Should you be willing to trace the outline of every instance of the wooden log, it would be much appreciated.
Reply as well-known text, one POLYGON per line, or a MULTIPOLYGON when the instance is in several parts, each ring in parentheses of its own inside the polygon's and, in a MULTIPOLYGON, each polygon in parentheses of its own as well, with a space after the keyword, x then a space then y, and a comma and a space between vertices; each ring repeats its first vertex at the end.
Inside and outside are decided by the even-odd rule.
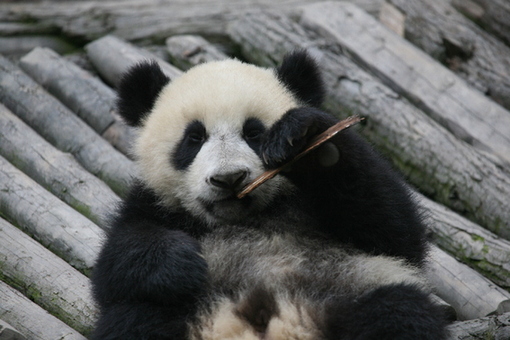
POLYGON ((90 126, 124 154, 129 154, 129 149, 134 133, 121 120, 119 116, 115 114, 115 104, 116 96, 114 91, 88 72, 60 56, 52 50, 45 48, 36 48, 19 60, 19 65, 24 71, 81 118, 90 126))
POLYGON ((0 101, 14 113, 52 144, 62 151, 72 153, 76 158, 86 169, 106 182, 117 194, 124 196, 128 191, 134 169, 134 164, 122 154, 116 150, 66 107, 53 97, 47 93, 44 89, 5 58, 0 57, 0 101))
POLYGON ((112 206, 121 201, 116 194, 103 182, 88 172, 70 155, 62 152, 54 147, 36 133, 22 121, 1 104, 0 106, 0 154, 10 162, 41 185, 88 218, 103 228, 107 228, 105 218, 112 206))
POLYGON ((493 34, 510 46, 510 3, 505 0, 452 0, 451 2, 453 6, 463 14, 489 32, 493 34))
MULTIPOLYGON (((75 1, 15 4, 17 3, 0 4, 0 22, 25 24, 25 30, 32 31, 39 29, 44 32, 49 27, 60 32, 66 36, 87 41, 97 39, 109 33, 130 41, 158 41, 163 42, 169 36, 180 34, 197 34, 224 40, 227 23, 234 19, 241 18, 246 12, 261 8, 287 10, 292 10, 299 5, 321 0, 281 0, 277 1, 269 0, 221 0, 212 2, 207 0, 198 1, 178 0, 172 0, 170 7, 167 3, 156 0, 100 1, 75 1)), ((350 0, 372 13, 377 11, 384 0, 350 0)), ((21 32, 20 26, 17 33, 21 32)))
POLYGON ((510 293, 497 286, 475 271, 467 266, 457 261, 452 257, 443 251, 436 247, 431 247, 429 255, 428 277, 435 290, 437 295, 456 309, 458 317, 462 320, 479 318, 486 316, 491 313, 500 311, 505 312, 510 312, 510 310, 505 310, 510 300, 510 293))
POLYGON ((225 53, 202 37, 194 35, 177 35, 167 38, 166 44, 170 60, 172 64, 183 70, 186 70, 199 64, 211 61, 220 60, 229 58, 225 53))
POLYGON ((483 339, 504 340, 510 339, 510 313, 506 313, 502 315, 495 315, 478 319, 472 320, 456 322, 447 327, 450 333, 450 339, 455 340, 479 340, 483 339))
MULTIPOLYGON (((390 2, 406 15, 405 29, 405 38, 445 65, 471 85, 508 109, 510 109, 510 47, 505 45, 501 42, 456 11, 451 5, 451 1, 437 0, 390 0, 390 2)), ((506 25, 509 26, 509 17, 502 16, 502 21, 507 21, 506 25)), ((469 100, 465 105, 473 105, 469 100)), ((491 0, 486 3, 494 3, 496 0, 491 0)), ((510 8, 507 1, 507 14, 510 8)), ((464 4, 468 0, 462 0, 464 4)), ((504 15, 504 11, 499 14, 504 15)))
POLYGON ((244 57, 252 62, 272 67, 281 60, 288 51, 306 48, 319 62, 328 92, 324 106, 326 110, 342 118, 354 113, 366 117, 366 126, 360 131, 393 160, 394 164, 405 174, 412 183, 428 196, 463 214, 499 235, 510 239, 510 212, 508 208, 508 197, 510 197, 510 174, 508 170, 486 155, 459 141, 425 114, 358 66, 345 56, 337 46, 312 32, 308 32, 285 15, 273 12, 249 15, 231 25, 231 36, 241 46, 244 57))
POLYGON ((0 218, 0 262, 2 270, 1 279, 19 291, 73 328, 83 334, 88 334, 92 329, 97 311, 92 300, 90 283, 89 279, 17 228, 0 218))
POLYGON ((96 225, 47 191, 0 156, 0 214, 44 245, 79 270, 87 274, 90 272, 100 248, 101 242, 104 237, 104 232, 96 225))
POLYGON ((415 193, 421 207, 423 209, 426 223, 432 233, 432 239, 441 249, 445 250, 501 287, 510 291, 510 242, 503 239, 441 205, 433 201, 418 193, 415 193))
POLYGON ((0 318, 12 325, 26 336, 28 340, 45 339, 80 340, 86 340, 86 338, 60 320, 53 316, 20 293, 5 283, 0 281, 0 310, 0 318))
MULTIPOLYGON (((453 73, 413 46, 386 29, 375 19, 360 9, 348 3, 334 3, 330 2, 304 6, 300 20, 307 27, 319 33, 322 37, 346 50, 356 61, 379 77, 389 86, 429 114, 433 118, 462 140, 484 151, 490 151, 502 158, 506 164, 510 164, 510 113, 470 87, 453 73)), ((510 85, 510 73, 508 73, 508 80, 510 85)), ((407 4, 413 1, 404 0, 407 4)), ((510 86, 508 96, 510 97, 510 86)))
POLYGON ((0 318, 0 339, 4 340, 26 340, 26 337, 22 335, 22 334, 9 324, 4 321, 3 322, 0 318))
POLYGON ((130 67, 145 60, 156 60, 166 75, 171 79, 178 77, 182 72, 173 66, 149 52, 133 45, 114 36, 109 35, 94 41, 85 46, 86 51, 89 58, 103 78, 110 84, 116 87, 123 74, 130 67))

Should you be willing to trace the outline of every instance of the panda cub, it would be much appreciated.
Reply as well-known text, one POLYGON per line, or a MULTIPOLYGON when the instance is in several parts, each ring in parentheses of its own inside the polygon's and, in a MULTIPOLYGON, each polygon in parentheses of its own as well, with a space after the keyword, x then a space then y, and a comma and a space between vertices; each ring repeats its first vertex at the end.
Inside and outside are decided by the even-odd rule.
POLYGON ((299 153, 311 138, 337 122, 335 118, 318 109, 324 97, 323 83, 315 61, 304 50, 287 55, 278 69, 267 69, 232 60, 206 63, 193 68, 175 80, 168 79, 154 61, 135 65, 123 78, 119 87, 118 109, 128 124, 140 129, 133 149, 140 175, 115 215, 93 274, 93 292, 101 312, 93 335, 93 339, 190 339, 197 340, 230 339, 415 339, 441 340, 447 337, 442 310, 431 302, 429 289, 422 273, 426 252, 425 228, 406 184, 368 144, 351 130, 342 131, 337 136, 243 198, 238 200, 236 194, 262 172, 282 165, 299 153))

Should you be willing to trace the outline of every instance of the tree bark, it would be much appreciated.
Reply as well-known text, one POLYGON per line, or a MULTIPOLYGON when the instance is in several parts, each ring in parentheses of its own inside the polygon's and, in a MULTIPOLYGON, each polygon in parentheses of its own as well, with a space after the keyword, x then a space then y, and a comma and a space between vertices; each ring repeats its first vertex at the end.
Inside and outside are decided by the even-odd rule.
POLYGON ((479 318, 498 311, 510 312, 506 305, 510 302, 510 293, 496 286, 480 274, 463 264, 457 261, 449 255, 436 247, 432 247, 429 256, 428 277, 437 295, 452 306, 457 312, 458 317, 462 320, 479 318))
POLYGON ((45 91, 41 87, 5 58, 0 57, 0 101, 14 113, 46 139, 62 151, 72 153, 86 169, 106 182, 119 195, 124 196, 128 191, 132 176, 135 172, 133 163, 98 135, 72 112, 45 91))
MULTIPOLYGON (((394 5, 406 15, 405 32, 405 38, 448 67, 459 76, 481 92, 487 95, 508 109, 510 109, 510 48, 461 15, 450 5, 451 1, 437 0, 390 0, 389 2, 394 5)), ((510 21, 508 16, 510 7, 507 2, 506 6, 507 16, 498 8, 499 14, 508 27, 510 21)), ((497 7, 494 0, 480 2, 493 3, 497 7)), ((468 0, 462 0, 464 4, 468 0)))
POLYGON ((353 113, 366 117, 366 126, 360 131, 382 151, 392 158, 395 165, 408 177, 410 181, 429 197, 448 206, 501 236, 510 239, 510 211, 508 207, 508 197, 510 197, 510 174, 508 170, 487 154, 483 154, 455 138, 442 127, 399 95, 368 74, 346 57, 333 42, 307 31, 282 14, 264 12, 246 16, 241 20, 232 24, 230 32, 233 39, 240 44, 244 57, 253 62, 267 66, 274 66, 290 50, 306 48, 319 61, 328 92, 324 108, 342 118, 353 113))
POLYGON ((182 70, 186 70, 199 64, 211 61, 220 60, 229 58, 225 53, 202 37, 194 35, 178 35, 170 37, 166 40, 166 44, 171 63, 182 70))
MULTIPOLYGON (((470 87, 446 68, 430 59, 426 54, 415 48, 387 30, 375 19, 352 4, 331 2, 311 5, 302 7, 303 11, 300 21, 307 27, 319 33, 321 37, 342 48, 354 59, 377 76, 390 87, 407 98, 460 139, 483 151, 490 151, 502 158, 506 163, 510 165, 510 113, 470 87)), ((508 95, 510 98, 510 72, 508 75, 509 87, 508 95)), ((405 0, 406 4, 414 2, 405 0)))
POLYGON ((88 218, 103 228, 107 228, 105 218, 113 206, 120 201, 118 196, 103 182, 88 172, 70 155, 60 151, 47 142, 0 103, 0 153, 3 157, 48 190, 88 218))
POLYGON ((96 311, 91 295, 89 279, 18 229, 0 218, 0 262, 2 270, 1 278, 11 286, 15 287, 29 298, 66 323, 83 334, 88 334, 91 330, 94 322, 96 311))
POLYGON ((17 291, 9 286, 5 282, 0 281, 0 310, 0 318, 6 321, 26 336, 28 340, 47 339, 72 340, 86 340, 86 338, 60 320, 50 314, 17 291))
POLYGON ((42 244, 54 252, 73 266, 83 272, 88 274, 93 266, 105 233, 97 226, 80 214, 41 187, 31 179, 13 166, 2 157, 0 157, 0 213, 21 229, 36 239, 42 244))

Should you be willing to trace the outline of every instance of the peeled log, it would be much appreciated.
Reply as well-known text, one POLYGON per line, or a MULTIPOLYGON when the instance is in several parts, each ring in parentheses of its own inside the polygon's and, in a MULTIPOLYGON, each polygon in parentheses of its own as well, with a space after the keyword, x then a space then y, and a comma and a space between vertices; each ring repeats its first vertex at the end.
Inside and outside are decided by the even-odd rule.
POLYGON ((4 282, 0 281, 0 318, 6 321, 14 327, 29 339, 41 339, 78 340, 86 340, 86 338, 60 320, 50 314, 4 282))
POLYGON ((80 117, 100 135, 125 154, 129 154, 130 144, 134 134, 115 112, 115 105, 116 95, 114 91, 98 79, 72 62, 68 61, 50 49, 46 48, 36 48, 19 60, 19 65, 26 73, 80 117))
POLYGON ((103 180, 117 193, 122 196, 127 194, 132 177, 135 172, 133 163, 105 140, 95 133, 92 129, 61 103, 48 93, 44 89, 5 58, 0 56, 0 101, 14 113, 52 144, 62 151, 72 153, 80 163, 89 171, 103 180))
MULTIPOLYGON (((510 109, 510 47, 501 42, 456 11, 451 5, 451 1, 441 0, 388 0, 406 16, 405 27, 405 38, 445 65, 471 85, 508 109, 510 109)), ((506 26, 510 28, 510 5, 508 0, 499 0, 500 5, 505 2, 506 12, 498 9, 501 23, 506 22, 506 26)), ((482 1, 476 0, 480 2, 491 3, 491 6, 498 7, 497 0, 482 1)), ((459 0, 465 5, 469 5, 470 0, 459 0)), ((510 35, 510 31, 506 33, 510 35)))
POLYGON ((90 332, 94 323, 96 311, 92 298, 89 279, 71 266, 18 229, 0 218, 0 262, 2 270, 1 276, 3 281, 16 288, 32 300, 69 325, 85 335, 90 332))
POLYGON ((110 35, 94 41, 85 46, 88 57, 101 75, 108 83, 116 87, 121 79, 122 75, 132 66, 145 60, 156 60, 164 73, 171 79, 178 77, 183 72, 147 51, 137 47, 118 38, 110 35))
POLYGON ((435 202, 430 200, 419 194, 415 193, 418 200, 425 213, 426 223, 432 233, 432 240, 441 248, 476 270, 488 278, 499 286, 508 290, 510 289, 510 241, 498 237, 494 234, 478 225, 455 213, 449 209, 435 202))
POLYGON ((358 62, 380 78, 389 86, 407 98, 460 139, 483 151, 489 151, 499 156, 506 164, 510 164, 510 113, 490 100, 479 92, 474 90, 449 70, 433 60, 429 56, 386 29, 375 19, 354 5, 347 3, 335 3, 331 2, 311 5, 302 7, 303 11, 300 21, 308 28, 312 29, 325 39, 342 48, 358 62))
POLYGON ((220 60, 229 58, 228 56, 201 36, 189 35, 177 35, 167 38, 166 43, 167 49, 172 63, 181 69, 186 70, 192 67, 205 62, 220 60))
POLYGON ((457 312, 458 317, 462 320, 480 318, 494 312, 510 312, 508 305, 510 301, 510 293, 496 286, 484 277, 467 266, 457 261, 449 255, 436 247, 432 247, 429 257, 428 277, 434 288, 437 295, 452 306, 457 312))
POLYGON ((0 103, 0 154, 22 171, 48 190, 101 227, 106 228, 105 218, 110 209, 121 199, 103 182, 88 172, 69 154, 64 153, 52 146, 0 103))
POLYGON ((27 233, 79 270, 88 274, 93 266, 104 237, 104 232, 97 226, 63 202, 44 189, 31 179, 0 156, 0 214, 27 233))
POLYGON ((391 157, 394 163, 409 179, 412 183, 428 196, 461 213, 497 234, 510 240, 510 209, 508 209, 508 197, 510 197, 510 172, 493 158, 458 140, 424 113, 362 69, 348 58, 342 54, 341 49, 332 42, 305 30, 286 16, 278 13, 260 13, 246 16, 232 25, 230 31, 231 37, 240 44, 244 56, 252 62, 268 66, 274 66, 282 60, 284 55, 292 50, 306 48, 318 60, 326 85, 327 93, 325 107, 331 112, 342 118, 352 114, 358 114, 366 119, 366 126, 360 131, 381 150, 391 157))

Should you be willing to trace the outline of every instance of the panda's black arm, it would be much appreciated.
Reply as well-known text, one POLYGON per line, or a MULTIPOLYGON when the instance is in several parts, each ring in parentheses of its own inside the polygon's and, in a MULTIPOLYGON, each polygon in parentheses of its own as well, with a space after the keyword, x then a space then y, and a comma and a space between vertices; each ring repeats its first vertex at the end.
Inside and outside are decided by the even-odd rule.
POLYGON ((161 213, 146 194, 138 188, 134 190, 121 207, 118 214, 113 220, 105 243, 96 263, 92 279, 94 297, 100 306, 100 316, 93 339, 184 339, 186 318, 194 313, 196 303, 207 286, 207 264, 201 255, 199 242, 183 231, 188 223, 185 216, 167 213, 161 213))
MULTIPOLYGON (((421 264, 425 254, 425 229, 416 206, 404 181, 378 153, 364 140, 353 131, 346 129, 329 141, 336 146, 338 154, 326 149, 319 149, 306 156, 294 165, 291 171, 284 173, 299 189, 314 219, 318 220, 323 232, 343 242, 347 242, 369 252, 403 257, 416 264, 421 264), (322 166, 326 161, 335 165, 322 166), (325 156, 334 159, 324 160, 325 156)), ((268 131, 266 140, 262 147, 263 157, 270 162, 268 168, 273 168, 284 163, 300 151, 311 137, 336 123, 335 118, 315 108, 298 108, 288 112, 268 131)))

